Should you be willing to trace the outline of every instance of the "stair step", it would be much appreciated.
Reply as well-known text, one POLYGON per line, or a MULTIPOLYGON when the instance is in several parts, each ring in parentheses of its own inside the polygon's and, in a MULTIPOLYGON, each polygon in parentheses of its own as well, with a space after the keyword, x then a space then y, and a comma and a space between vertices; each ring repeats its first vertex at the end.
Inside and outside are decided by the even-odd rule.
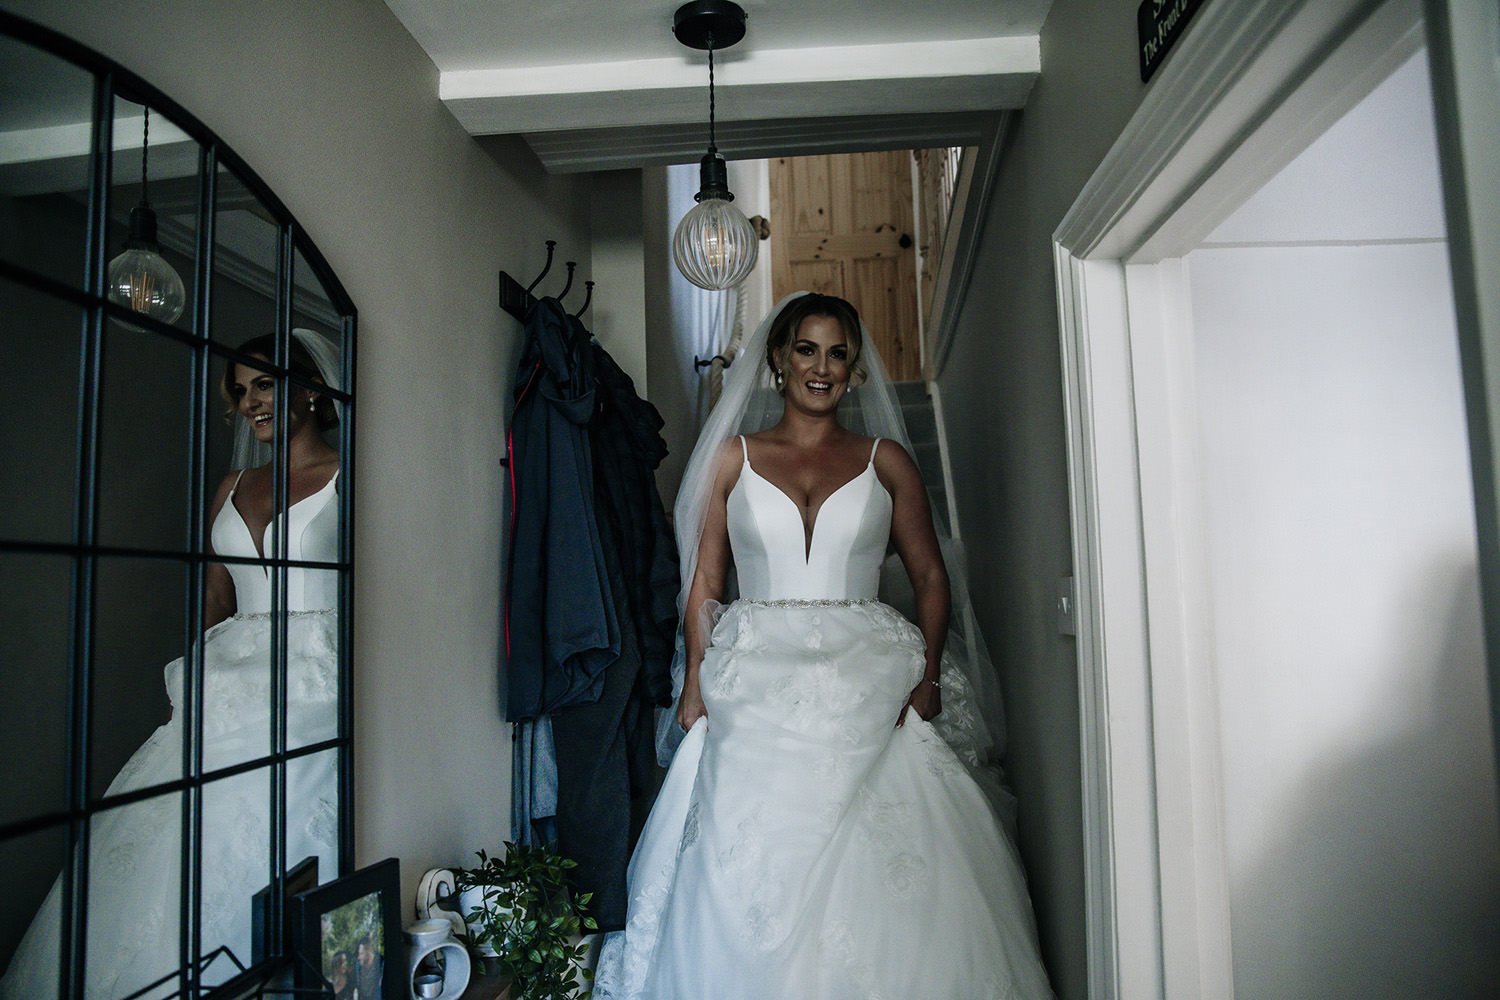
POLYGON ((923 402, 928 400, 926 385, 923 381, 897 381, 892 383, 898 400, 904 407, 906 404, 923 402))
POLYGON ((930 485, 937 486, 943 486, 943 474, 940 449, 937 441, 935 439, 925 442, 913 442, 914 453, 913 457, 923 475, 924 480, 930 485))
POLYGON ((938 445, 938 419, 930 407, 925 411, 902 409, 901 416, 906 423, 906 432, 912 441, 912 448, 919 448, 927 444, 938 445))
POLYGON ((892 383, 913 450, 913 458, 917 464, 925 485, 936 528, 942 537, 951 537, 951 530, 940 443, 935 411, 925 383, 921 381, 900 381, 892 383))

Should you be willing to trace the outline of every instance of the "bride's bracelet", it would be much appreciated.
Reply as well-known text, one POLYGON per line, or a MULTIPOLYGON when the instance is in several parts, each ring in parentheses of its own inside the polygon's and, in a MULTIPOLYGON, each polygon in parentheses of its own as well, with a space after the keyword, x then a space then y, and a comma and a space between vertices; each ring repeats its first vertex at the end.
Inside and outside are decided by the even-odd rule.
POLYGON ((936 680, 924 677, 919 683, 919 687, 923 683, 931 685, 936 690, 941 691, 943 686, 936 680))

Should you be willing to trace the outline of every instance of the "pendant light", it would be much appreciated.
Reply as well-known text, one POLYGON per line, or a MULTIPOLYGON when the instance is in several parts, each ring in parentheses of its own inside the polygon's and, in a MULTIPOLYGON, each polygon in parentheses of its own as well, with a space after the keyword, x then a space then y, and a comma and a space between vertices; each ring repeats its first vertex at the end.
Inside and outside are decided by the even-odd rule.
POLYGON ((182 315, 186 301, 184 283, 174 268, 162 257, 157 238, 157 220, 148 198, 149 108, 145 108, 143 128, 141 201, 130 213, 129 232, 124 251, 111 261, 107 270, 107 294, 110 301, 165 323, 172 323, 182 315))
POLYGON ((715 141, 714 51, 735 45, 745 34, 745 13, 739 5, 728 0, 696 0, 677 9, 674 20, 674 34, 681 43, 693 49, 706 49, 709 57, 709 147, 700 164, 700 190, 695 196, 696 205, 679 223, 672 240, 673 256, 679 270, 692 283, 707 290, 722 290, 736 286, 746 278, 754 266, 759 251, 756 230, 742 212, 732 204, 734 195, 728 189, 726 160, 718 153, 715 141))

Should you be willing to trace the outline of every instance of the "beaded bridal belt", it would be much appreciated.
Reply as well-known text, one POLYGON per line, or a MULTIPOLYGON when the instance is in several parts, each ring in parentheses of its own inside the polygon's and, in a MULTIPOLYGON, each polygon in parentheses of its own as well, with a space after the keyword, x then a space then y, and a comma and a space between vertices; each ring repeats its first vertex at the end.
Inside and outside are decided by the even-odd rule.
POLYGON ((775 608, 808 608, 843 607, 880 604, 879 598, 851 599, 788 599, 766 600, 741 598, 738 602, 758 607, 775 608))
POLYGON ((269 620, 273 615, 284 614, 291 618, 312 615, 325 615, 334 613, 334 609, 306 609, 281 612, 264 611, 256 612, 236 613, 223 621, 244 620, 269 620))

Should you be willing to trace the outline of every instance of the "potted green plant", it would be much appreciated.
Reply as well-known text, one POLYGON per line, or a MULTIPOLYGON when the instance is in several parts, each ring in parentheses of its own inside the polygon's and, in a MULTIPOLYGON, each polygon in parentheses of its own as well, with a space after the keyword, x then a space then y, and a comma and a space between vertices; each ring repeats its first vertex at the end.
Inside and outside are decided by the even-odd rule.
POLYGON ((545 848, 506 843, 504 857, 491 857, 479 850, 480 867, 457 871, 456 886, 462 900, 470 947, 483 968, 492 953, 501 973, 511 978, 517 1000, 587 1000, 593 972, 584 965, 588 948, 580 940, 581 935, 597 930, 596 920, 585 912, 592 893, 573 894, 569 874, 577 863, 545 848))

